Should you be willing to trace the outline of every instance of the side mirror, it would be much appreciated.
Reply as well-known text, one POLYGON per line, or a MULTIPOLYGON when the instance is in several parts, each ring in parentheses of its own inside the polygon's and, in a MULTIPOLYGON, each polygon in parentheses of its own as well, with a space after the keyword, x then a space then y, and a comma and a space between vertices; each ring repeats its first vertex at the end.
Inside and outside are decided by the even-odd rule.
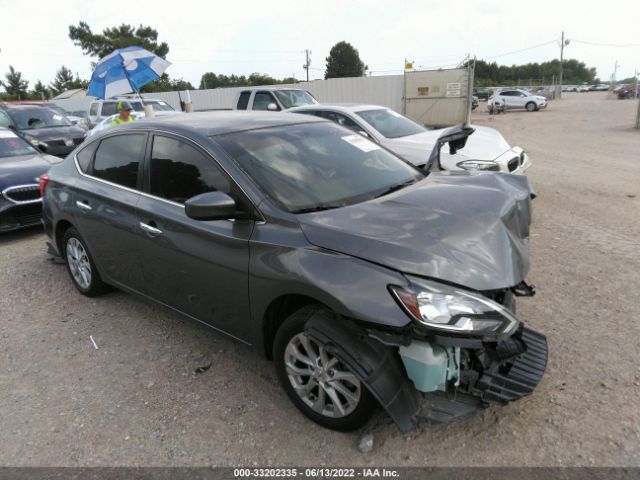
POLYGON ((213 191, 201 194, 188 199, 185 203, 185 212, 187 216, 196 220, 220 220, 233 218, 236 214, 236 203, 230 196, 225 193, 218 191, 213 191))
POLYGON ((48 145, 47 143, 43 142, 38 142, 37 147, 37 149, 43 153, 47 153, 48 145))
POLYGON ((267 110, 270 111, 278 111, 279 109, 279 108, 276 103, 269 103, 267 106, 267 110))

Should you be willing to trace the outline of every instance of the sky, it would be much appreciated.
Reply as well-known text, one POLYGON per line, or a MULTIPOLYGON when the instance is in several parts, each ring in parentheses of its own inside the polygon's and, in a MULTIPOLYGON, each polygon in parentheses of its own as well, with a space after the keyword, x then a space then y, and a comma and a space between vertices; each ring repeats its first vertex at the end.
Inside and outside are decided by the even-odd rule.
POLYGON ((244 75, 258 72, 281 78, 292 76, 305 80, 305 49, 312 50, 310 79, 323 78, 327 57, 332 46, 342 40, 352 43, 373 75, 402 73, 404 59, 413 60, 418 68, 455 66, 468 55, 508 65, 547 61, 559 57, 562 30, 571 43, 565 48, 565 58, 575 58, 596 69, 600 79, 609 80, 618 61, 617 79, 633 76, 636 69, 640 72, 640 39, 637 22, 640 11, 636 0, 593 4, 583 1, 539 0, 535 2, 496 0, 435 1, 431 0, 341 0, 199 1, 183 0, 179 2, 106 0, 101 2, 86 0, 28 1, 0 0, 0 78, 13 66, 33 85, 37 79, 49 84, 62 64, 87 80, 91 75, 91 60, 68 37, 68 26, 85 20, 94 32, 123 23, 150 26, 158 31, 160 41, 168 42, 170 49, 167 58, 172 64, 167 71, 171 77, 189 81, 197 88, 204 72, 244 75))

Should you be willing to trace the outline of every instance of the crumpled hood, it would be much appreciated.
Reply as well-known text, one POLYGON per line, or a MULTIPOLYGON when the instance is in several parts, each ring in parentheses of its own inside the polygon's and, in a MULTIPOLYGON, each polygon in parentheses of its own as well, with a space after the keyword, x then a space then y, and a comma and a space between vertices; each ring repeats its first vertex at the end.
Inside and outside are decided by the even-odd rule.
POLYGON ((477 174, 436 172, 416 184, 377 199, 343 208, 311 213, 298 216, 303 231, 311 244, 374 262, 404 273, 439 279, 477 290, 488 290, 513 287, 523 280, 529 268, 528 248, 529 226, 531 217, 530 202, 533 191, 526 177, 499 173, 477 174))
POLYGON ((32 184, 39 183, 35 179, 49 170, 50 166, 54 163, 59 163, 60 159, 46 155, 38 154, 0 158, 0 191, 11 186, 32 184))
MULTIPOLYGON (((455 164, 468 159, 485 160, 493 160, 512 148, 501 134, 495 129, 489 127, 474 125, 469 125, 476 130, 468 138, 465 147, 452 156, 449 152, 449 145, 444 145, 441 150, 441 163, 446 170, 461 170, 455 164)), ((388 148, 415 165, 421 165, 426 163, 437 140, 445 129, 437 129, 410 136, 394 139, 387 139, 382 143, 388 148)))

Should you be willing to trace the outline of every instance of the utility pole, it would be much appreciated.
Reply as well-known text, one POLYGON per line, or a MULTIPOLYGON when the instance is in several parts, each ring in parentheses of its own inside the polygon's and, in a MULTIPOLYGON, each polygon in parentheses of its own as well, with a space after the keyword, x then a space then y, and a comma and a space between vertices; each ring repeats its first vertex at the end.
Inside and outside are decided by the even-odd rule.
POLYGON ((562 98, 563 75, 563 53, 565 45, 569 45, 569 41, 568 38, 565 42, 565 36, 563 30, 561 37, 561 43, 560 48, 561 46, 560 57, 560 64, 559 81, 559 85, 560 83, 558 94, 558 98, 562 98))
POLYGON ((310 54, 312 53, 309 49, 305 49, 306 58, 306 62, 303 66, 303 67, 306 71, 306 81, 309 82, 309 76, 310 58, 310 54))

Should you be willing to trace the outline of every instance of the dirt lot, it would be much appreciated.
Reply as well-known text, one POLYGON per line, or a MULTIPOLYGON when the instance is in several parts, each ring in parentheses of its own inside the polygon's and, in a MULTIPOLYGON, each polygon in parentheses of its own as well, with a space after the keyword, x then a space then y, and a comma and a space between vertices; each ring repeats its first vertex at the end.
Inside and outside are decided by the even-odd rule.
POLYGON ((355 446, 361 434, 339 434, 317 427, 298 413, 278 385, 271 364, 210 330, 120 291, 93 300, 76 293, 63 267, 47 260, 42 232, 38 229, 0 236, 0 464, 49 466, 110 465, 427 465, 434 466, 527 465, 640 465, 640 365, 638 361, 640 330, 640 131, 633 130, 635 101, 608 100, 600 93, 573 94, 537 113, 518 112, 492 117, 481 111, 474 114, 474 122, 498 128, 512 144, 528 149, 534 164, 528 174, 538 192, 532 238, 532 270, 527 279, 538 286, 538 296, 519 302, 519 318, 549 336, 550 360, 546 376, 534 395, 503 408, 493 408, 466 422, 403 435, 393 426, 379 422, 370 428, 376 441, 372 453, 361 454, 355 446), (210 361, 212 366, 201 374, 194 373, 194 368, 210 361), (100 349, 92 347, 91 335, 100 349))

